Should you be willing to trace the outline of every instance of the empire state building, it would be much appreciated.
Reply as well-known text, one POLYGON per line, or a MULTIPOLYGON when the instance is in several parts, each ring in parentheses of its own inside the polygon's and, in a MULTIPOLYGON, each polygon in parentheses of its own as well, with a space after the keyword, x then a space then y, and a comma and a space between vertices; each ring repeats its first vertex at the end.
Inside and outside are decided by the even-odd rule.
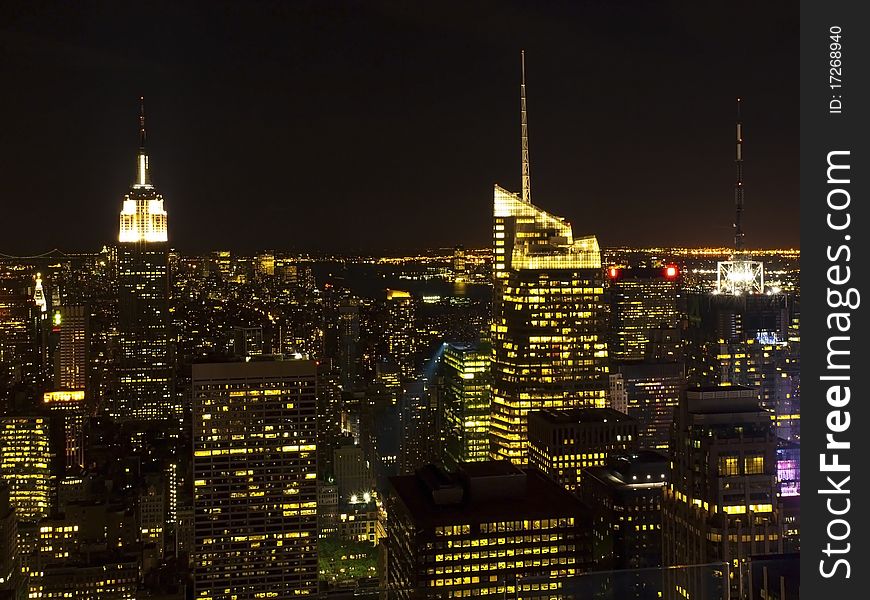
POLYGON ((163 420, 177 414, 180 410, 173 397, 168 311, 169 283, 168 273, 167 214, 164 208, 164 200, 152 184, 146 141, 144 99, 141 100, 136 180, 124 199, 120 216, 118 259, 119 327, 119 352, 116 388, 109 404, 111 417, 121 421, 142 421, 163 420))

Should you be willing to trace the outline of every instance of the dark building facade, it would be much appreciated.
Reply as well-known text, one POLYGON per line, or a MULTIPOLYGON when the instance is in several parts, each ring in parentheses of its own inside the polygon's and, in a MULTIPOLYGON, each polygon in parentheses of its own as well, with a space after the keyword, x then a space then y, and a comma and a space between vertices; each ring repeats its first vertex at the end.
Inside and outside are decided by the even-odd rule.
POLYGON ((440 598, 469 596, 501 599, 506 595, 528 597, 557 597, 570 578, 588 569, 591 552, 586 508, 580 501, 534 470, 524 471, 505 460, 461 464, 457 472, 449 473, 430 465, 413 475, 390 478, 391 490, 387 500, 387 550, 386 586, 393 598, 440 598))
POLYGON ((589 467, 605 465, 611 454, 637 448, 638 423, 629 416, 609 408, 586 408, 558 410, 550 409, 529 413, 529 463, 568 490, 573 492, 580 488, 583 470, 589 467))
POLYGON ((610 306, 610 334, 608 338, 610 358, 614 360, 637 360, 645 358, 654 330, 676 326, 680 318, 678 306, 680 295, 680 270, 675 264, 660 267, 642 268, 627 268, 612 266, 607 269, 607 295, 610 306))

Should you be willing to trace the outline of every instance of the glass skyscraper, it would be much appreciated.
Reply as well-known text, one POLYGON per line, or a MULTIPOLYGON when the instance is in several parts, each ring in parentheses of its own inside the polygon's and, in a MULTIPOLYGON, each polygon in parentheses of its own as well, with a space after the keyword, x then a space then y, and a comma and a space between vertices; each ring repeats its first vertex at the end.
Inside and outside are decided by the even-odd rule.
POLYGON ((441 370, 443 377, 443 386, 439 396, 441 427, 444 437, 444 457, 446 464, 452 468, 463 462, 483 461, 489 459, 490 381, 490 360, 491 350, 487 344, 450 343, 444 346, 441 370))
POLYGON ((522 465, 528 461, 527 413, 546 408, 605 407, 608 384, 608 356, 606 338, 606 307, 604 303, 604 281, 598 242, 594 235, 575 239, 569 224, 496 185, 494 201, 494 295, 492 333, 493 349, 493 394, 491 432, 492 455, 522 465))

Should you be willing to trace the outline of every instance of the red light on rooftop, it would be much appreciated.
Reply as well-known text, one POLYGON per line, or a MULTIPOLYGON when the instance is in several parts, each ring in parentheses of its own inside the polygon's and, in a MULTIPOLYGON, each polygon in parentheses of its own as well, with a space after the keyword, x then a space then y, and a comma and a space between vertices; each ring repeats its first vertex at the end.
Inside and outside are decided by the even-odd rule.
POLYGON ((615 279, 619 276, 620 272, 620 270, 616 267, 610 267, 608 271, 608 275, 611 279, 615 279))
POLYGON ((673 265, 667 265, 664 270, 664 274, 667 279, 676 279, 679 275, 679 270, 677 266, 673 265))

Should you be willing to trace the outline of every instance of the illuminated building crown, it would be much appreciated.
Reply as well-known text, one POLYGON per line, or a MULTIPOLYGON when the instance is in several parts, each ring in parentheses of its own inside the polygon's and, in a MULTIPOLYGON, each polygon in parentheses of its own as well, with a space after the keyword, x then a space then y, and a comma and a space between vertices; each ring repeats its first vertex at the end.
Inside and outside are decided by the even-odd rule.
POLYGON ((514 194, 498 185, 494 188, 493 214, 495 219, 494 242, 496 258, 494 266, 495 278, 504 278, 508 269, 601 269, 600 247, 594 234, 574 238, 571 225, 564 218, 556 216, 534 205, 531 200, 531 188, 524 51, 521 55, 522 72, 521 87, 521 148, 522 182, 520 194, 514 194), (513 220, 514 224, 507 229, 506 220, 513 220))
POLYGON ((163 196, 156 192, 151 182, 149 160, 145 145, 146 137, 144 106, 144 98, 140 98, 140 113, 139 117, 140 133, 140 144, 137 159, 137 176, 131 190, 125 197, 120 215, 119 242, 168 242, 167 227, 167 214, 163 206, 163 196))

